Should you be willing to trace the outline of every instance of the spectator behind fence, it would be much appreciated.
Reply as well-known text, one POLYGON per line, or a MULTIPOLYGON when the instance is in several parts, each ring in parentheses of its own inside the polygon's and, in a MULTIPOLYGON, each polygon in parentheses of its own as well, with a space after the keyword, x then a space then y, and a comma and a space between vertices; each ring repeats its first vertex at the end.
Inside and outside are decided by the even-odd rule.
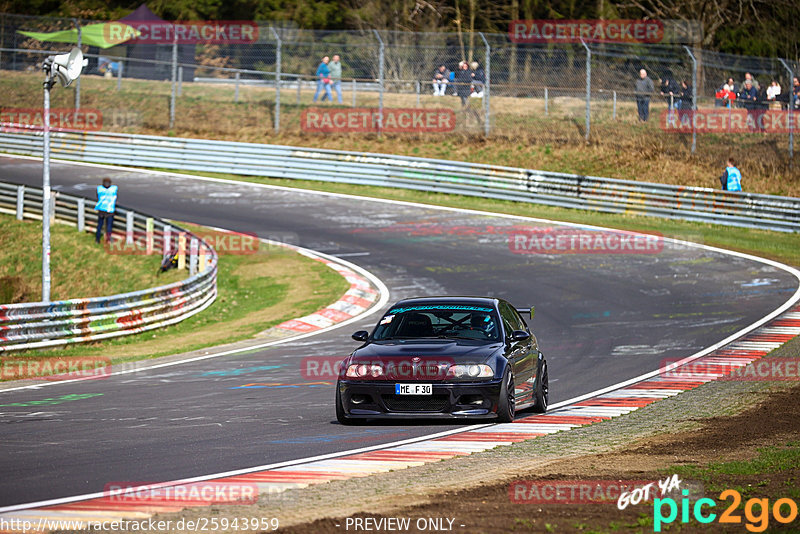
POLYGON ((635 83, 635 91, 637 106, 638 117, 640 121, 645 122, 649 120, 649 112, 650 98, 655 89, 653 81, 649 78, 645 69, 641 69, 639 72, 639 78, 635 83))
POLYGON ((797 77, 793 77, 793 85, 790 97, 790 109, 795 110, 800 110, 800 79, 797 77))
POLYGON ((331 83, 337 95, 339 104, 342 104, 342 94, 341 90, 342 72, 342 67, 339 54, 335 54, 329 64, 329 67, 331 83))
POLYGON ((738 99, 743 107, 747 110, 748 122, 751 126, 751 130, 754 130, 758 118, 756 113, 758 108, 758 93, 751 80, 745 80, 743 87, 739 94, 738 99))
POLYGON ((740 85, 740 87, 744 87, 745 83, 746 84, 749 80, 751 84, 757 91, 761 88, 760 87, 758 80, 753 77, 751 73, 747 72, 746 71, 744 80, 740 85))
POLYGON ((481 98, 484 96, 485 82, 485 71, 479 64, 477 61, 472 61, 470 65, 471 69, 472 87, 470 97, 481 98))
POLYGON ((448 84, 450 80, 450 73, 444 64, 442 64, 434 70, 433 82, 434 96, 444 96, 448 84))
POLYGON ((781 105, 779 99, 781 92, 781 87, 777 80, 773 79, 770 85, 766 91, 766 97, 769 104, 769 108, 775 110, 781 110, 781 105))
POLYGON ((668 70, 664 72, 661 79, 660 94, 664 98, 669 110, 675 109, 675 104, 677 100, 680 89, 673 77, 672 73, 668 70))
POLYGON ((312 102, 316 102, 320 92, 324 89, 326 93, 322 98, 322 102, 327 97, 331 103, 333 100, 330 84, 331 83, 330 74, 330 70, 328 66, 329 60, 329 56, 324 56, 316 71, 317 83, 317 88, 312 102))
POLYGON ((106 242, 110 242, 112 231, 115 209, 118 193, 118 187, 112 184, 111 179, 106 177, 102 180, 102 185, 98 185, 96 190, 97 194, 97 202, 94 209, 97 211, 97 226, 95 238, 97 243, 100 243, 103 232, 105 226, 106 242))
POLYGON ((727 161, 727 165, 723 173, 719 178, 722 190, 731 191, 742 191, 741 184, 741 173, 737 167, 735 167, 735 161, 733 157, 729 157, 727 161))
POLYGON ((679 100, 677 102, 677 106, 682 122, 685 118, 693 108, 693 90, 691 84, 686 80, 682 80, 679 96, 679 100))
POLYGON ((461 61, 459 64, 459 68, 455 78, 455 86, 456 94, 461 98, 462 107, 466 107, 471 92, 472 78, 471 74, 469 70, 469 66, 466 61, 461 61))
POLYGON ((735 101, 737 93, 735 83, 733 78, 728 78, 727 82, 722 85, 715 94, 716 98, 716 107, 724 107, 731 108, 731 102, 735 101))

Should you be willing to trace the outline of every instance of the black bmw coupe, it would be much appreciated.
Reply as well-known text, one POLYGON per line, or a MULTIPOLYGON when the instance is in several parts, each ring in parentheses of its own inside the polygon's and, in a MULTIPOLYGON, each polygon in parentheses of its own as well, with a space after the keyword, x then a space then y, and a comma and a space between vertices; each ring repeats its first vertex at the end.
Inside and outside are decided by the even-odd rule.
POLYGON ((501 422, 512 422, 516 410, 531 408, 540 413, 546 412, 548 401, 548 374, 546 361, 520 312, 533 316, 532 310, 518 310, 503 299, 472 297, 427 297, 402 300, 393 305, 380 320, 372 332, 358 331, 351 337, 363 343, 341 365, 336 390, 336 416, 343 425, 373 419, 432 418, 461 419, 491 419, 501 422))

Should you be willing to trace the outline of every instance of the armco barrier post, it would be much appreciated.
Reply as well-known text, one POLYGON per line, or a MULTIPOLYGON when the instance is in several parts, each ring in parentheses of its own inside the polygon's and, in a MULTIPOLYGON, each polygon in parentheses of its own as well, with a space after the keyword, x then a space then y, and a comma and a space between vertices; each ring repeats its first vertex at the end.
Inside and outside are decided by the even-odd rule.
POLYGON ((171 226, 165 225, 163 228, 163 258, 166 259, 170 255, 171 251, 171 242, 172 238, 171 233, 171 226))
POLYGON ((149 255, 153 254, 154 248, 154 219, 149 216, 146 220, 146 254, 149 255))
POLYGON ((206 255, 206 248, 205 244, 201 244, 200 247, 198 257, 198 264, 199 272, 204 272, 207 266, 206 263, 207 262, 206 255))
POLYGON ((198 252, 198 238, 192 237, 190 241, 189 267, 190 276, 194 276, 197 272, 198 252))
POLYGON ((77 230, 82 233, 85 229, 85 198, 79 198, 77 202, 77 230))
POLYGON ((17 191, 16 214, 17 220, 23 220, 24 214, 24 198, 25 186, 23 185, 19 185, 17 191))
POLYGON ((178 261, 177 268, 182 271, 186 265, 186 235, 183 231, 178 234, 178 261))
POLYGON ((133 244, 133 238, 134 228, 133 230, 134 222, 134 211, 127 211, 126 216, 126 236, 125 241, 127 245, 133 244))
POLYGON ((617 108, 617 93, 615 89, 613 92, 613 103, 612 116, 612 120, 616 120, 617 108))
POLYGON ((544 89, 544 111, 546 117, 548 114, 548 89, 546 86, 544 89))
POLYGON ((354 108, 356 107, 357 91, 357 80, 354 78, 352 81, 352 107, 354 108))

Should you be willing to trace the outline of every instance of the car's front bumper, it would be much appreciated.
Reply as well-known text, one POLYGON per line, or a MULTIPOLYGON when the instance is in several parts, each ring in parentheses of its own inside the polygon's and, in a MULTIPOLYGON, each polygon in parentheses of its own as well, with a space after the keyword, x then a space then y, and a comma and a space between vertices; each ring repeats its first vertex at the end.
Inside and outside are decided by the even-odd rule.
POLYGON ((432 383, 432 395, 395 395, 395 382, 387 381, 376 382, 358 381, 339 381, 337 386, 345 415, 349 418, 359 419, 386 418, 390 419, 413 418, 468 418, 489 419, 496 418, 501 385, 500 378, 486 381, 457 383, 432 383))

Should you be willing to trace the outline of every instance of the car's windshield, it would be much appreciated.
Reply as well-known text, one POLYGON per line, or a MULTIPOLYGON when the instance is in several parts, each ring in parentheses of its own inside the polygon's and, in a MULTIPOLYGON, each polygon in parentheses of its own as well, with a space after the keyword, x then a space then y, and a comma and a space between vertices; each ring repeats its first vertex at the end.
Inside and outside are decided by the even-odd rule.
POLYGON ((479 306, 442 304, 442 305, 399 306, 389 310, 380 321, 373 335, 373 340, 379 340, 406 338, 457 338, 495 341, 499 339, 498 321, 492 308, 479 306))

